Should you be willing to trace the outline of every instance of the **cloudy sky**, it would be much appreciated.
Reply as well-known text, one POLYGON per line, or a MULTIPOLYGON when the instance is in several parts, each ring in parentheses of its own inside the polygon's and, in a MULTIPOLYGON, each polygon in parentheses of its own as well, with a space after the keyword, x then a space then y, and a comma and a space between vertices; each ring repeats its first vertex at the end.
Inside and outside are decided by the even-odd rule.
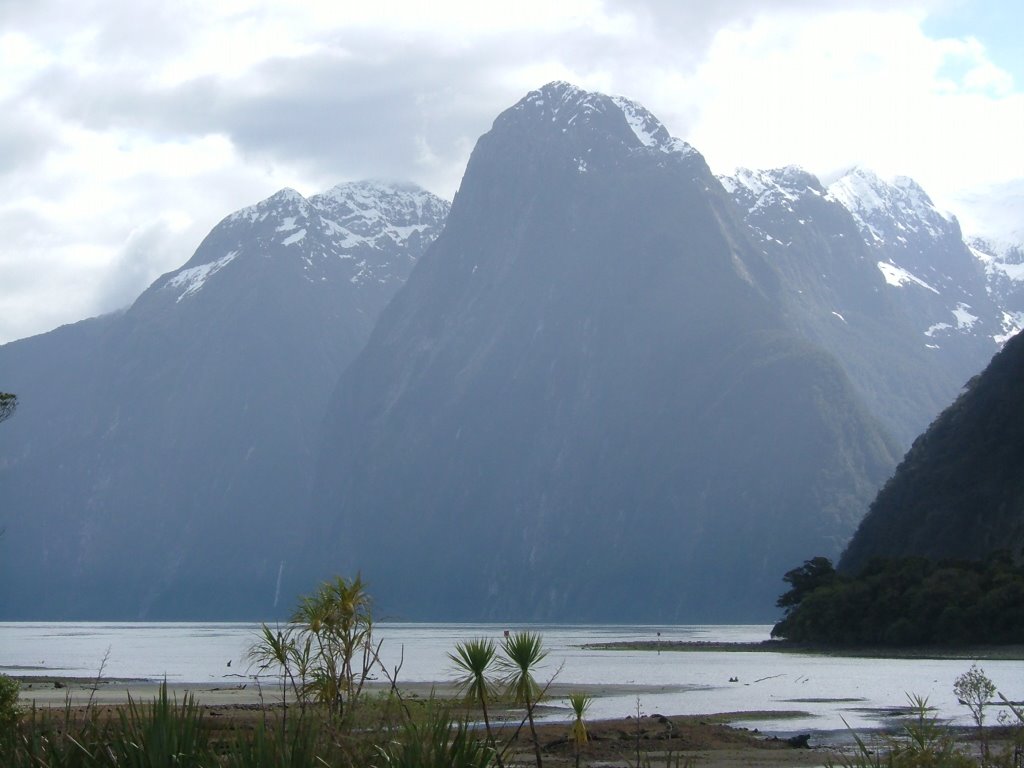
POLYGON ((273 0, 0 0, 0 344, 126 305, 158 275, 184 264, 207 231, 225 215, 289 185, 308 195, 349 179, 409 179, 451 199, 474 143, 498 113, 532 89, 556 78, 637 100, 703 153, 716 173, 797 163, 824 177, 857 163, 885 175, 910 174, 969 231, 1024 231, 1024 2, 1013 0, 543 0, 494 3, 478 0, 277 2, 273 0))

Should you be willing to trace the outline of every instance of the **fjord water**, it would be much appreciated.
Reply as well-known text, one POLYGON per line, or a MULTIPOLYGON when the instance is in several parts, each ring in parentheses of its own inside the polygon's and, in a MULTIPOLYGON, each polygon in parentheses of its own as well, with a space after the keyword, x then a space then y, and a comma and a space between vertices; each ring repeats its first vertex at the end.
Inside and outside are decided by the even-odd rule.
MULTIPOLYGON (((954 679, 969 668, 970 661, 959 659, 872 659, 775 652, 657 651, 597 650, 583 648, 583 644, 631 641, 701 641, 756 642, 769 638, 769 625, 709 625, 701 626, 535 625, 380 623, 375 630, 382 641, 382 661, 391 669, 401 661, 400 682, 443 682, 455 677, 448 655, 458 641, 487 636, 499 643, 505 628, 540 631, 549 654, 537 677, 544 682, 557 672, 558 684, 606 686, 610 691, 594 700, 590 718, 626 717, 640 708, 643 714, 700 714, 748 711, 801 711, 809 714, 785 719, 757 718, 740 724, 772 733, 842 731, 845 722, 858 729, 886 727, 907 704, 907 694, 925 695, 940 717, 966 725, 967 710, 958 704, 952 692, 954 679)), ((259 625, 239 623, 24 623, 0 623, 0 673, 29 676, 95 677, 102 663, 104 678, 166 679, 171 683, 239 684, 250 681, 256 671, 247 658, 247 650, 256 639, 259 625)), ((1020 661, 985 661, 981 666, 1010 699, 1022 698, 1020 661)), ((567 702, 555 699, 545 717, 569 718, 567 702)))

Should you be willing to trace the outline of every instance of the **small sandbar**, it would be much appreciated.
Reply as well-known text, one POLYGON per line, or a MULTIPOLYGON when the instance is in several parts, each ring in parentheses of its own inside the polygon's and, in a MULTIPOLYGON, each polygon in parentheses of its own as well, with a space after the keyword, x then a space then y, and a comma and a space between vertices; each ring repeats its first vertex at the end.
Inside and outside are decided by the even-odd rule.
MULTIPOLYGON (((158 695, 163 680, 66 677, 49 675, 45 676, 13 676, 20 684, 20 702, 40 707, 102 705, 126 704, 130 698, 135 701, 150 701, 158 695)), ((170 698, 180 702, 191 695, 197 703, 210 706, 279 704, 282 700, 281 686, 277 681, 234 678, 218 682, 190 683, 167 681, 170 698)), ((571 693, 580 692, 596 697, 681 692, 703 690, 704 686, 678 685, 591 684, 565 684, 553 683, 546 689, 545 698, 547 702, 565 698, 571 693)), ((416 699, 436 698, 453 699, 460 695, 456 685, 449 681, 430 682, 403 682, 397 687, 403 696, 416 699)), ((391 686, 387 683, 374 682, 366 685, 363 690, 369 694, 387 692, 391 686)))
POLYGON ((809 654, 827 656, 863 658, 932 659, 996 660, 1024 660, 1024 645, 953 647, 903 647, 825 646, 777 640, 766 640, 758 642, 692 641, 664 640, 645 640, 641 641, 621 641, 583 644, 578 647, 588 650, 624 651, 744 653, 748 652, 809 654))

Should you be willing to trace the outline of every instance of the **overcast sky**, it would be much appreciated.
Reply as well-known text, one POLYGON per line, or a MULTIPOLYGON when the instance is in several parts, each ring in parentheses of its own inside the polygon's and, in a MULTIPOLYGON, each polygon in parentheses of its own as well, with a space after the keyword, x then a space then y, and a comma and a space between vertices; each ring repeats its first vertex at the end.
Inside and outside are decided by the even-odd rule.
POLYGON ((369 178, 412 180, 449 199, 457 189, 469 152, 497 115, 532 89, 556 78, 639 101, 704 154, 715 172, 798 164, 824 177, 857 163, 887 175, 911 175, 970 231, 1024 231, 1024 4, 1018 0, 586 0, 307 2, 236 0, 0 0, 0 344, 129 304, 156 276, 184 264, 208 230, 227 214, 289 185, 307 196, 346 180, 369 178))

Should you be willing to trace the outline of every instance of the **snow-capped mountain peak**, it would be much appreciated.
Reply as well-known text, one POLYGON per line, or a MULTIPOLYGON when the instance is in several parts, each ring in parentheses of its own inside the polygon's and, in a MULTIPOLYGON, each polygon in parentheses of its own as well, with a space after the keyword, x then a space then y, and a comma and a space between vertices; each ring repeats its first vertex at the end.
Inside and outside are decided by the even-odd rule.
POLYGON ((422 232, 444 220, 447 214, 448 204, 420 187, 409 184, 389 184, 373 181, 360 181, 343 183, 309 199, 324 221, 334 228, 347 230, 352 236, 370 238, 387 237, 397 243, 403 242, 414 232, 422 232))
POLYGON ((542 124, 566 133, 587 128, 615 137, 632 149, 649 150, 687 155, 696 152, 687 142, 672 137, 666 128, 654 115, 641 105, 624 97, 588 91, 563 81, 554 81, 528 94, 511 110, 511 114, 528 115, 542 124))
POLYGON ((194 297, 230 264, 254 259, 283 260, 298 267, 309 283, 344 280, 356 286, 372 283, 404 282, 410 268, 429 243, 441 232, 450 204, 413 184, 362 181, 343 183, 307 199, 293 189, 285 188, 263 200, 229 215, 210 233, 187 264, 157 281, 156 288, 173 296, 176 303, 194 297))
POLYGON ((940 343, 949 343, 953 335, 978 338, 980 344, 1002 343, 1021 326, 1018 319, 999 307, 1006 307, 1005 297, 995 290, 1000 282, 998 260, 976 245, 971 252, 964 242, 957 218, 942 214, 918 183, 903 175, 886 182, 868 169, 854 168, 828 187, 829 193, 848 209, 866 242, 878 254, 878 265, 888 285, 907 293, 907 298, 919 304, 917 312, 928 320, 925 334, 929 339, 929 349, 940 343), (984 265, 987 276, 979 266, 979 261, 984 265))
MULTIPOLYGON (((1019 242, 1004 238, 997 238, 982 236, 971 236, 965 240, 969 246, 978 258, 984 262, 996 262, 1008 265, 1024 265, 1024 238, 1019 242)), ((1020 279, 1024 279, 1023 273, 1020 279)))
POLYGON ((264 220, 272 216, 281 216, 286 212, 306 216, 308 212, 308 201, 294 189, 285 187, 269 197, 253 205, 243 208, 228 216, 226 220, 233 221, 247 220, 251 223, 264 220))
POLYGON ((1024 242, 1015 242, 1003 239, 980 237, 972 237, 967 240, 967 244, 972 254, 982 265, 986 276, 988 294, 998 303, 1002 310, 1002 330, 995 338, 1000 343, 1024 329, 1024 242))
POLYGON ((732 176, 722 176, 718 177, 723 186, 741 205, 746 207, 748 214, 773 205, 780 204, 792 213, 792 203, 809 194, 820 197, 827 194, 817 178, 799 166, 791 165, 782 168, 769 170, 754 170, 746 168, 738 168, 732 176))
POLYGON ((850 211, 865 237, 879 242, 906 237, 907 232, 935 238, 944 237, 958 226, 939 211, 925 191, 911 178, 899 175, 890 181, 885 181, 872 171, 861 167, 855 167, 829 186, 827 191, 850 211))

